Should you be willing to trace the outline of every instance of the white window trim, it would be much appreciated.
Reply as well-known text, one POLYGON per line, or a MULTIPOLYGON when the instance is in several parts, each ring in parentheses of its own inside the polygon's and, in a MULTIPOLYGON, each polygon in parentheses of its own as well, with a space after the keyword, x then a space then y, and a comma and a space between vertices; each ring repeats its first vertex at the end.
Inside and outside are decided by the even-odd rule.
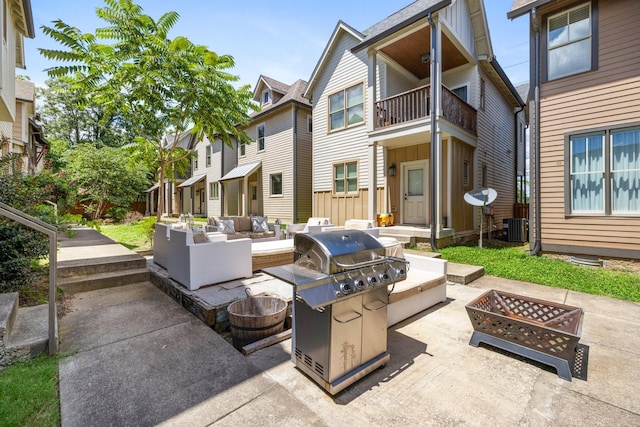
POLYGON ((257 124, 255 129, 256 141, 256 146, 257 152, 264 152, 266 149, 266 126, 264 122, 259 124, 257 124), (260 146, 259 133, 259 128, 262 127, 263 129, 263 140, 262 144, 263 146, 261 150, 260 146))
POLYGON ((331 93, 327 96, 327 127, 328 133, 336 132, 358 126, 366 124, 366 108, 367 102, 366 97, 365 82, 361 81, 356 83, 335 91, 331 93), (360 85, 362 86, 363 100, 362 104, 363 106, 363 121, 349 125, 348 122, 346 101, 347 95, 346 97, 347 90, 355 87, 360 85), (342 127, 331 129, 331 119, 330 100, 332 96, 337 94, 341 92, 344 94, 343 101, 344 123, 342 127))
POLYGON ((331 168, 332 190, 332 194, 335 196, 351 196, 359 194, 360 184, 360 167, 359 160, 355 159, 350 159, 352 160, 348 160, 337 162, 332 163, 331 168), (348 191, 348 184, 347 171, 346 166, 352 163, 356 163, 356 173, 355 177, 356 181, 356 191, 348 191), (336 189, 335 166, 342 165, 344 169, 345 175, 343 179, 345 184, 345 192, 337 192, 336 189))
POLYGON ((283 172, 276 172, 274 173, 270 173, 269 176, 269 197, 272 198, 280 198, 284 197, 284 176, 283 172), (281 193, 279 194, 274 194, 273 191, 273 184, 272 177, 276 175, 280 175, 281 183, 280 181, 281 189, 281 193))

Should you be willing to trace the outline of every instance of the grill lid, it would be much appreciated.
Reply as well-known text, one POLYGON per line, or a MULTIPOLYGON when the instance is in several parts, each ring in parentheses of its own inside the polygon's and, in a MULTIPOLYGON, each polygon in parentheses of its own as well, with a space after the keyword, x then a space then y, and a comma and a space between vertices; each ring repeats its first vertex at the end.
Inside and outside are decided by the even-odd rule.
POLYGON ((297 262, 299 264, 326 274, 332 274, 351 269, 360 268, 365 264, 385 260, 385 249, 379 241, 369 234, 360 230, 337 230, 313 233, 296 234, 294 240, 297 262))

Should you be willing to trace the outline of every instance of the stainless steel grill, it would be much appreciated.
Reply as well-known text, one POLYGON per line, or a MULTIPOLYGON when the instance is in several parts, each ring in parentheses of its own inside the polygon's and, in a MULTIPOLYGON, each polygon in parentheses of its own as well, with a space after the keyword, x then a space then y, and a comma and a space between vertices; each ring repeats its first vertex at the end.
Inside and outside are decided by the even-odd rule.
POLYGON ((387 323, 388 285, 406 279, 408 264, 404 259, 386 256, 384 248, 377 239, 365 232, 357 230, 339 230, 319 233, 297 234, 294 239, 295 259, 293 264, 269 268, 266 272, 287 282, 294 286, 292 362, 331 394, 335 394, 390 360, 387 350, 387 323))

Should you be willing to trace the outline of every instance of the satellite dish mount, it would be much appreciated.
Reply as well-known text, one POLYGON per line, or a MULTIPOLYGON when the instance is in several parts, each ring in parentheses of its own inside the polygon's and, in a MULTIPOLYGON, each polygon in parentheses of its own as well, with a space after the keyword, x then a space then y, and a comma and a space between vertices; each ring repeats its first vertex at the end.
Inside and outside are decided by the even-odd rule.
MULTIPOLYGON (((480 187, 469 191, 470 192, 465 193, 464 198, 465 202, 473 206, 483 207, 482 208, 483 215, 486 206, 492 203, 497 197, 497 191, 491 188, 480 187)), ((479 247, 482 248, 483 228, 483 224, 484 220, 481 220, 480 227, 480 232, 479 247)))

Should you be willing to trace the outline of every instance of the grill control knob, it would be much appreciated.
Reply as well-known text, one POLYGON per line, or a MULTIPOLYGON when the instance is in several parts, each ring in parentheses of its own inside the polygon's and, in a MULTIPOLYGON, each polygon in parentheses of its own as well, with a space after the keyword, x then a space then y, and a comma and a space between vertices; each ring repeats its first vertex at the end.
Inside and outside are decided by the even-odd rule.
POLYGON ((399 267, 395 269, 396 278, 397 277, 404 277, 406 274, 405 269, 401 267, 399 267))
POLYGON ((370 278, 369 276, 367 280, 370 286, 374 286, 376 285, 378 280, 377 279, 376 277, 371 276, 370 278))
POLYGON ((390 279, 389 275, 386 271, 379 273, 379 278, 381 282, 385 282, 389 280, 390 279))
POLYGON ((346 282, 341 282, 339 286, 340 290, 344 295, 348 295, 352 290, 352 288, 350 284, 346 282))
POLYGON ((357 289, 361 290, 366 288, 366 284, 363 280, 359 278, 354 280, 354 284, 356 288, 357 289))

